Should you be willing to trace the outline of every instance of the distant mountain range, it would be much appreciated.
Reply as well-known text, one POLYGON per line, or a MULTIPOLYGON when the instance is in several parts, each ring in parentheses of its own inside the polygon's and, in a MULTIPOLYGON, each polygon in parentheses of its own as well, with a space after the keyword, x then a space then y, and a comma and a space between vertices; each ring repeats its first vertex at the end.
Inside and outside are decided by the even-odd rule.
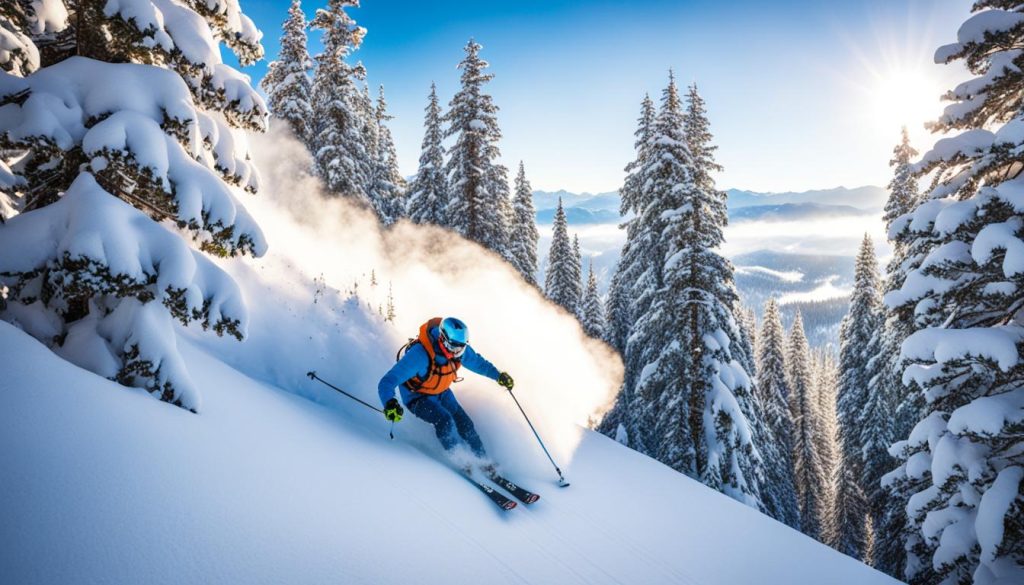
POLYGON ((875 214, 879 208, 864 209, 847 205, 837 205, 807 202, 809 203, 783 203, 775 205, 761 205, 731 208, 729 212, 730 222, 756 221, 786 221, 869 215, 875 214))
POLYGON ((744 207, 785 204, 808 203, 848 206, 866 210, 879 209, 883 207, 887 198, 887 193, 884 188, 873 186, 864 186, 850 189, 843 187, 828 189, 799 192, 766 193, 732 189, 727 190, 729 209, 736 209, 744 207))
MULTIPOLYGON (((758 221, 779 221, 861 216, 876 213, 883 207, 887 196, 885 189, 873 186, 864 186, 850 189, 844 187, 800 192, 766 193, 733 189, 727 190, 731 222, 758 221)), ((570 225, 585 225, 615 223, 620 222, 619 210, 620 200, 618 192, 590 193, 576 193, 561 190, 553 192, 537 191, 533 193, 538 224, 551 224, 560 198, 570 225)))
MULTIPOLYGON (((621 219, 617 210, 590 210, 583 207, 569 207, 565 209, 567 222, 571 225, 582 225, 599 224, 618 223, 621 219)), ((552 224, 557 209, 546 209, 537 212, 537 222, 540 224, 552 224)))
POLYGON ((553 192, 539 191, 533 191, 534 206, 539 211, 556 209, 560 198, 562 199, 564 208, 579 208, 591 210, 602 210, 613 211, 618 214, 620 200, 618 191, 614 191, 594 194, 590 193, 574 193, 563 190, 553 192))

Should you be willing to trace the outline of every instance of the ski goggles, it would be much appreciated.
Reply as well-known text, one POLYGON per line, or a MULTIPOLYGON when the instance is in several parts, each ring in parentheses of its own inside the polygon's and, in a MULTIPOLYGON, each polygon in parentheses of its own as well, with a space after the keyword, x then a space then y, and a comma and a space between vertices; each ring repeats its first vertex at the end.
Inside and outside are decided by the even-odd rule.
POLYGON ((440 336, 440 340, 444 348, 454 357, 460 357, 465 350, 466 344, 451 340, 442 329, 440 336))

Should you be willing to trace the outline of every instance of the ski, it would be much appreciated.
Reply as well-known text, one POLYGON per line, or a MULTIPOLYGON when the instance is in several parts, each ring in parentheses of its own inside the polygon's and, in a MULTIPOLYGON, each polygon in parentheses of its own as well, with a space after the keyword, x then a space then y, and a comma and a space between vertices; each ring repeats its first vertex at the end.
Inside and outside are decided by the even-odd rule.
POLYGON ((516 502, 502 494, 493 488, 485 484, 478 481, 469 473, 464 472, 463 475, 470 481, 494 503, 504 510, 511 510, 517 506, 516 502))
POLYGON ((530 504, 534 503, 540 499, 539 495, 519 486, 513 482, 501 476, 493 471, 487 473, 489 479, 512 494, 516 498, 525 504, 530 504))

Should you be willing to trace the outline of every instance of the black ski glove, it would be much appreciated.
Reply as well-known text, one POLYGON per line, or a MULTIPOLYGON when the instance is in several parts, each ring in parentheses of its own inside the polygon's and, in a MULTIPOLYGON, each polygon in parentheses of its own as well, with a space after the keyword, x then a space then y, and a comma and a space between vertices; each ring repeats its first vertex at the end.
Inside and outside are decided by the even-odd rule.
POLYGON ((514 388, 514 381, 512 377, 506 372, 501 372, 496 382, 503 387, 510 391, 514 388))
POLYGON ((385 405, 384 411, 384 415, 386 419, 393 422, 397 422, 401 420, 404 413, 403 409, 396 398, 389 399, 385 405))

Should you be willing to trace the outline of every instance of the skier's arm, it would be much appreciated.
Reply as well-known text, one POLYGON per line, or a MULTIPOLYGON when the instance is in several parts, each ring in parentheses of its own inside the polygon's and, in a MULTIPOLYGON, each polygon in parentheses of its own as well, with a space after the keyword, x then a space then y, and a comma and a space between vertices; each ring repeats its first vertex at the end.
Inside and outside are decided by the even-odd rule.
POLYGON ((425 373, 427 362, 427 354, 420 345, 414 345, 405 354, 381 379, 378 385, 378 391, 382 406, 387 403, 390 399, 395 397, 395 390, 397 386, 414 377, 425 373))
POLYGON ((462 365, 474 372, 489 378, 493 380, 497 380, 500 374, 499 370, 490 362, 475 351, 471 346, 467 346, 464 354, 462 358, 462 365))

